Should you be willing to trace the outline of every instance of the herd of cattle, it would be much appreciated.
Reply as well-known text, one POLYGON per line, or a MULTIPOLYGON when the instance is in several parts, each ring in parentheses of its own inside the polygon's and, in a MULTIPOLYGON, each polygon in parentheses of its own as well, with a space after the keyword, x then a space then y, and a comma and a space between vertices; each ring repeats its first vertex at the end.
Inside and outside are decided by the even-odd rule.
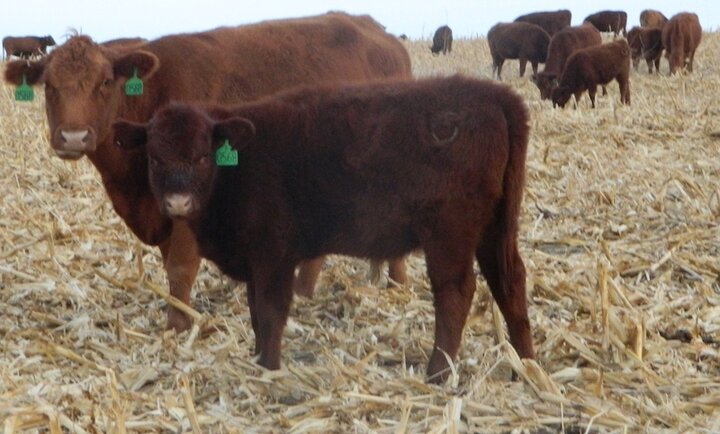
MULTIPOLYGON (((434 296, 435 343, 427 371, 429 381, 443 381, 449 373, 447 356, 456 357, 475 288, 473 264, 477 262, 508 325, 511 342, 521 357, 534 357, 526 297, 525 269, 517 247, 518 223, 524 184, 529 115, 522 98, 505 84, 459 76, 414 80, 406 47, 370 17, 333 12, 321 16, 271 21, 192 34, 171 35, 150 41, 132 38, 96 43, 89 36, 75 35, 38 60, 50 41, 3 41, 6 53, 23 59, 7 62, 3 78, 12 85, 43 85, 51 148, 60 159, 75 160, 86 155, 98 171, 115 211, 142 242, 159 247, 172 295, 188 305, 201 257, 214 261, 224 273, 247 284, 247 297, 260 365, 274 370, 280 366, 281 338, 294 292, 311 296, 325 254, 337 253, 390 262, 390 278, 405 282, 404 255, 422 248, 434 296), (129 83, 142 79, 141 91, 128 91, 129 83)), ((570 11, 525 15, 513 23, 494 26, 488 36, 498 78, 505 58, 521 58, 521 74, 529 60, 543 95, 562 105, 579 86, 586 86, 594 99, 594 88, 587 79, 600 84, 627 73, 627 69, 598 70, 611 65, 619 52, 629 59, 628 43, 623 40, 601 45, 598 30, 588 24, 570 28, 570 11), (545 71, 537 72, 537 63, 546 62, 545 71), (521 40, 536 34, 538 40, 521 40)), ((677 69, 695 51, 682 46, 692 14, 679 14, 662 27, 662 41, 677 69)), ((168 307, 168 326, 182 332, 191 326, 191 319, 180 310, 168 307)), ((451 52, 452 33, 446 25, 433 40, 432 53, 451 52)), ((624 31, 626 19, 602 17, 593 22, 604 30, 624 31)), ((622 102, 630 103, 629 89, 621 83, 622 102)))
POLYGON ((564 106, 573 94, 577 102, 582 94, 587 90, 594 108, 597 85, 605 86, 614 79, 619 83, 621 103, 630 104, 629 73, 631 60, 636 71, 641 59, 645 59, 651 74, 653 63, 658 74, 661 55, 664 50, 668 59, 670 75, 684 68, 692 72, 695 52, 700 42, 702 31, 697 15, 693 13, 679 13, 668 20, 660 11, 644 10, 640 16, 641 27, 635 27, 626 32, 627 14, 623 11, 603 11, 590 15, 578 26, 570 26, 572 14, 568 9, 550 12, 539 12, 520 16, 512 23, 498 23, 489 30, 487 37, 493 62, 493 73, 501 80, 502 65, 506 59, 520 59, 520 77, 524 76, 526 65, 529 60, 533 70, 532 80, 539 88, 541 99, 551 99, 554 105, 564 106), (600 32, 612 32, 616 38, 621 33, 628 38, 603 44, 600 32), (538 72, 538 63, 545 63, 544 71, 538 72))

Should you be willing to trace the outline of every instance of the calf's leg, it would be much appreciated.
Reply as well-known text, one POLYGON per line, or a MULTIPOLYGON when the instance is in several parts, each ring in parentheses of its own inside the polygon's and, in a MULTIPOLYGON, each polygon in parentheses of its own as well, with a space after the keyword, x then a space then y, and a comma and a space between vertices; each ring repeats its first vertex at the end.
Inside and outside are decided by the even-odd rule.
POLYGON ((406 264, 405 261, 406 257, 402 256, 402 257, 391 258, 388 262, 389 270, 389 278, 401 285, 407 284, 406 264))
POLYGON ((534 358, 534 352, 527 308, 526 287, 525 281, 526 277, 524 264, 519 254, 516 242, 510 242, 500 239, 498 235, 501 231, 490 226, 476 251, 476 255, 481 271, 506 322, 511 343, 521 358, 534 358))
POLYGON ((293 282, 293 292, 296 294, 307 297, 312 297, 316 284, 324 262, 324 257, 320 257, 301 262, 298 268, 298 273, 293 282))
MULTIPOLYGON (((193 233, 187 224, 182 221, 174 221, 170 238, 160 245, 163 262, 168 278, 170 294, 189 306, 192 286, 196 277, 201 259, 193 233)), ((168 327, 180 332, 190 328, 192 324, 191 318, 173 306, 168 306, 168 327)))
POLYGON ((523 77, 525 72, 527 63, 527 59, 521 58, 519 61, 519 73, 520 77, 523 77))
POLYGON ((251 264, 252 279, 254 286, 254 300, 256 323, 255 329, 256 339, 256 351, 259 350, 260 355, 259 364, 269 369, 280 369, 281 341, 283 331, 286 324, 292 298, 292 287, 295 265, 284 260, 276 261, 264 260, 251 264))

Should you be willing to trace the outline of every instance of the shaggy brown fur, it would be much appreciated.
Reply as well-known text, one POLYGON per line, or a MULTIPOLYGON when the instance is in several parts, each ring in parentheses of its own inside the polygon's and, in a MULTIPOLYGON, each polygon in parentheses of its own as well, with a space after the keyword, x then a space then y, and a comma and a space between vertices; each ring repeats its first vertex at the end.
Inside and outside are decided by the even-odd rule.
POLYGON ((572 15, 570 11, 565 9, 556 11, 538 12, 528 14, 517 17, 514 21, 517 22, 525 22, 537 25, 543 28, 551 37, 561 30, 571 25, 571 21, 572 15))
POLYGON ((664 14, 659 11, 650 9, 646 9, 641 12, 639 20, 642 27, 654 27, 662 29, 665 24, 668 20, 664 14))
MULTIPOLYGON (((160 247, 172 295, 186 303, 190 303, 190 293, 200 262, 195 243, 186 225, 174 223, 160 212, 147 184, 147 160, 143 154, 132 155, 124 153, 113 144, 111 123, 119 117, 136 121, 147 121, 156 110, 172 101, 201 101, 223 103, 237 103, 251 100, 292 86, 322 82, 363 81, 388 77, 411 77, 410 57, 402 44, 368 16, 352 16, 342 13, 329 14, 299 19, 271 21, 233 28, 221 28, 203 33, 172 35, 152 41, 133 50, 115 49, 96 44, 87 36, 75 36, 38 62, 17 61, 7 64, 5 80, 18 85, 25 73, 30 84, 45 83, 46 107, 52 146, 60 158, 75 159, 87 155, 100 173, 105 187, 116 211, 143 242, 160 247), (145 94, 138 97, 127 97, 122 87, 135 70, 145 82, 145 94)), ((168 324, 181 331, 190 326, 190 318, 171 307, 168 324)), ((315 264, 310 276, 320 268, 315 264)))
POLYGON ((662 39, 669 65, 670 74, 685 69, 689 72, 693 71, 694 56, 702 37, 702 29, 697 15, 693 13, 679 13, 672 17, 665 25, 662 32, 662 39))
POLYGON ((595 96, 598 85, 605 85, 614 79, 619 83, 621 102, 625 104, 630 104, 629 74, 630 68, 630 48, 625 40, 618 41, 581 49, 574 52, 567 61, 558 86, 552 93, 553 105, 564 107, 572 94, 578 102, 583 92, 587 90, 590 97, 593 109, 595 105, 595 96))
POLYGON ((18 37, 12 37, 10 36, 3 38, 2 42, 4 53, 3 60, 7 60, 12 56, 20 57, 24 59, 29 59, 33 57, 40 57, 47 54, 47 47, 56 45, 56 43, 51 35, 41 37, 34 36, 18 37))
POLYGON ((662 38, 662 29, 653 27, 633 27, 628 33, 627 40, 630 47, 633 66, 637 72, 641 58, 646 60, 649 74, 653 72, 653 64, 655 65, 655 69, 659 74, 659 66, 663 51, 662 38))
POLYGON ((533 75, 533 81, 537 86, 540 91, 541 100, 550 99, 553 90, 557 85, 557 81, 565 65, 566 60, 575 50, 591 46, 600 45, 602 41, 600 33, 595 27, 588 23, 583 25, 565 28, 552 37, 548 49, 548 54, 545 66, 543 71, 533 75))
POLYGON ((587 16, 584 21, 592 24, 601 32, 612 32, 616 37, 621 31, 624 37, 626 35, 627 13, 623 11, 601 11, 587 16))
POLYGON ((149 124, 116 122, 116 137, 127 148, 144 147, 151 161, 149 179, 156 199, 167 213, 190 222, 202 252, 233 278, 248 281, 248 300, 260 364, 273 370, 280 367, 281 338, 292 299, 292 273, 299 261, 330 253, 376 258, 401 255, 419 247, 424 250, 435 303, 435 343, 427 371, 430 381, 442 381, 450 374, 444 352, 454 359, 459 350, 463 330, 475 289, 473 266, 475 258, 508 325, 511 342, 521 357, 534 357, 527 309, 524 266, 517 248, 518 217, 523 190, 529 115, 521 98, 512 89, 496 83, 457 76, 416 81, 307 89, 232 108, 203 109, 189 105, 176 105, 159 111, 149 124), (226 137, 240 153, 241 164, 236 167, 216 167, 210 158, 226 137))
POLYGON ((433 54, 438 54, 441 52, 445 55, 452 50, 452 46, 453 38, 452 31, 450 27, 445 25, 438 28, 435 33, 433 37, 433 45, 429 48, 433 54))
POLYGON ((524 77, 527 61, 531 62, 533 74, 537 74, 538 63, 544 63, 546 59, 550 37, 547 32, 537 25, 524 22, 514 22, 512 23, 499 23, 492 27, 488 33, 487 38, 493 62, 493 72, 497 74, 497 78, 501 80, 501 72, 505 59, 519 59, 519 75, 524 77))

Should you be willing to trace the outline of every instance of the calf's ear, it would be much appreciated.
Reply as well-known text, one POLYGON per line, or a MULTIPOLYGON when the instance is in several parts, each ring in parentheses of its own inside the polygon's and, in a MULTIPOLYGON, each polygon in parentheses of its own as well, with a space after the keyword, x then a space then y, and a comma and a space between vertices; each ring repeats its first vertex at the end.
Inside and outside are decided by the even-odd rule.
POLYGON ((115 145, 124 150, 129 151, 143 150, 147 141, 147 125, 145 124, 131 122, 120 119, 113 124, 114 138, 115 145))
POLYGON ((18 86, 22 84, 24 75, 28 85, 34 85, 39 84, 42 80, 46 59, 44 58, 38 61, 34 61, 18 60, 10 62, 6 65, 4 76, 5 81, 10 84, 18 86))
POLYGON ((255 126, 250 120, 240 117, 233 117, 216 122, 213 127, 213 143, 221 146, 225 139, 228 139, 235 149, 240 149, 244 147, 244 143, 252 138, 255 134, 255 126))
POLYGON ((138 77, 144 79, 148 78, 156 72, 160 65, 159 59, 153 54, 147 51, 141 50, 137 50, 114 60, 113 65, 114 75, 127 78, 133 77, 135 70, 137 70, 138 77))

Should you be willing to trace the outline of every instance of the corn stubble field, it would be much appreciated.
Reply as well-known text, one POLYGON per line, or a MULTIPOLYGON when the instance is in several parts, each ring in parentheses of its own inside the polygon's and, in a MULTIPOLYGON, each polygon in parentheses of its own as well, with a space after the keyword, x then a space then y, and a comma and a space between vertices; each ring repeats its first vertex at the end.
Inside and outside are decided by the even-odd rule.
MULTIPOLYGON (((648 76, 644 65, 631 75, 632 106, 620 106, 617 84, 612 83, 593 111, 585 95, 578 108, 553 109, 527 78, 517 78, 517 60, 505 64, 504 80, 525 97, 533 117, 521 231, 521 250, 528 272, 529 308, 537 354, 536 362, 521 362, 504 338, 504 324, 481 277, 454 376, 443 386, 426 385, 424 373, 433 339, 433 306, 421 254, 410 259, 411 284, 404 288, 378 288, 366 283, 367 262, 336 255, 326 265, 315 299, 296 299, 284 338, 283 369, 271 373, 253 364, 253 341, 244 289, 205 263, 193 292, 199 327, 179 335, 164 330, 166 301, 157 293, 167 287, 158 252, 138 242, 112 210, 94 168, 85 159, 77 163, 62 162, 49 151, 41 89, 32 104, 14 102, 11 87, 0 86, 0 191, 0 422, 4 432, 263 432, 451 433, 460 432, 720 432, 720 83, 719 34, 706 33, 697 55, 694 75, 667 77, 667 62, 663 59, 661 76, 648 76)), ((456 73, 489 78, 492 65, 485 39, 457 40, 451 56, 432 57, 426 41, 407 41, 416 76, 456 73)))

